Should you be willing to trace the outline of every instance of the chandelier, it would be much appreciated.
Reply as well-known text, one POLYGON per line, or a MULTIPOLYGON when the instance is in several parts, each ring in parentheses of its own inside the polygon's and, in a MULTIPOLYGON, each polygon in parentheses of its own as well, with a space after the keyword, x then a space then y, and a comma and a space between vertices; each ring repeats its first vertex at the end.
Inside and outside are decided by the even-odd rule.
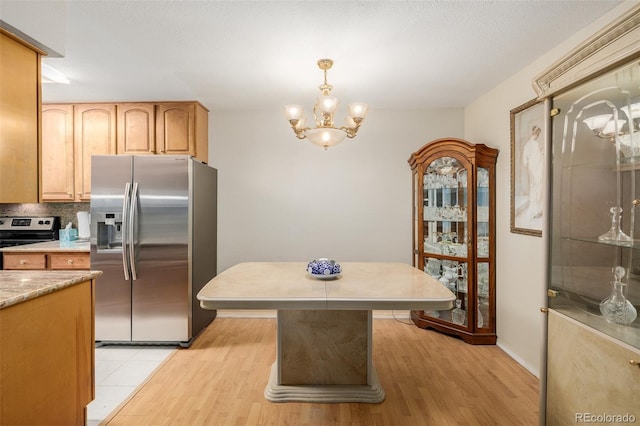
POLYGON ((285 105, 285 113, 298 140, 308 138, 311 142, 326 149, 343 141, 345 137, 354 138, 367 112, 368 106, 360 102, 352 103, 348 105, 349 116, 345 118, 345 125, 341 127, 334 127, 334 114, 338 104, 338 98, 331 96, 332 86, 327 83, 327 70, 333 66, 333 59, 321 59, 317 61, 318 67, 324 71, 324 83, 319 86, 321 93, 316 102, 313 109, 315 120, 315 128, 306 127, 306 122, 302 105, 285 105))

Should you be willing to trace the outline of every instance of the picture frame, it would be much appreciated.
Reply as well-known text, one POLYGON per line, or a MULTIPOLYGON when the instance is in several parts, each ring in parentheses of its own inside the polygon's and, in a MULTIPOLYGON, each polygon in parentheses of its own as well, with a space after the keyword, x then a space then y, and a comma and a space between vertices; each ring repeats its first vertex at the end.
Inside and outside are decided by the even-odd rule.
POLYGON ((510 111, 511 165, 511 172, 510 231, 514 233, 541 237, 543 228, 546 185, 545 175, 546 163, 546 130, 544 113, 545 109, 543 101, 535 98, 515 108, 510 111))

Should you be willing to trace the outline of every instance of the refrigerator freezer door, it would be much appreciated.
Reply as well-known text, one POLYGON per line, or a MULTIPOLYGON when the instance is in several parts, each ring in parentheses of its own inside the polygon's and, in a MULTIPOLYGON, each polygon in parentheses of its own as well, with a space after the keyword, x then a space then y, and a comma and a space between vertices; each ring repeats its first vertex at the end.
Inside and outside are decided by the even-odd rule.
POLYGON ((123 260, 123 239, 119 237, 123 231, 123 210, 127 183, 131 182, 132 168, 132 156, 92 156, 91 201, 91 269, 103 271, 103 275, 96 282, 95 313, 95 337, 97 341, 131 341, 131 290, 130 281, 125 275, 123 260), (100 238, 101 245, 97 246, 100 238))
POLYGON ((189 298, 189 262, 188 255, 189 233, 189 160, 189 156, 156 156, 136 156, 134 162, 134 183, 138 184, 138 199, 132 199, 136 209, 135 220, 132 226, 134 245, 133 259, 135 263, 136 279, 132 281, 132 340, 152 342, 189 340, 189 298))

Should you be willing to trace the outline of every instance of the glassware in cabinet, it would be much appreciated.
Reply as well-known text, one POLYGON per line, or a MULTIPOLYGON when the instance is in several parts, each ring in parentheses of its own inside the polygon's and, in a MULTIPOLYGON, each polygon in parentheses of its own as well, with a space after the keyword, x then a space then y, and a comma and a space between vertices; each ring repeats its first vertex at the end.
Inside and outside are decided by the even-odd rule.
POLYGON ((640 201, 640 112, 640 65, 635 61, 604 74, 553 97, 552 105, 556 115, 552 117, 552 140, 550 250, 549 297, 548 302, 550 307, 584 324, 636 348, 640 348, 640 323, 635 314, 640 305, 640 231, 636 218, 640 201), (611 313, 621 309, 611 306, 611 300, 618 301, 624 314, 622 319, 611 313))

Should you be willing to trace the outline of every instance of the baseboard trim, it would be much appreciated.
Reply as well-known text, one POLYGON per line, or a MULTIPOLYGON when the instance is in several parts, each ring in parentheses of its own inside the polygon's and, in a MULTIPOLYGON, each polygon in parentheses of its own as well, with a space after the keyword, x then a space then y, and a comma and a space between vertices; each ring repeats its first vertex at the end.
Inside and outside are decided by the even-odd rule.
POLYGON ((506 346, 500 343, 499 339, 496 345, 513 359, 537 378, 540 379, 540 373, 539 369, 535 368, 529 363, 524 360, 506 346))
MULTIPOLYGON (((276 318, 277 310, 239 310, 219 309, 217 312, 217 317, 222 318, 276 318)), ((398 310, 391 311, 385 310, 374 310, 372 314, 374 319, 410 319, 410 311, 398 310)))

